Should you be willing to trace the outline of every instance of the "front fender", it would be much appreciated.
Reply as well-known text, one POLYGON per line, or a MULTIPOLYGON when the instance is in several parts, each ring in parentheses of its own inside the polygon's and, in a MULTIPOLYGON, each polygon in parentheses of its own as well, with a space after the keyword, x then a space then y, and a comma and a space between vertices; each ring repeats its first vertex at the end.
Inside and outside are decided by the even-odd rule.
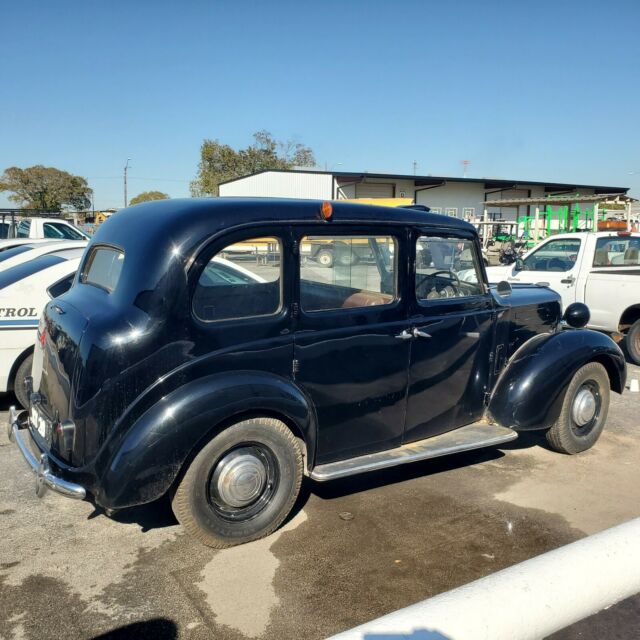
POLYGON ((552 426, 559 416, 565 391, 576 371, 587 363, 595 361, 605 365, 613 390, 622 393, 626 379, 626 368, 624 356, 619 347, 606 335, 592 330, 563 330, 553 334, 540 334, 530 339, 517 350, 501 374, 494 388, 489 403, 489 414, 498 424, 519 430, 545 429, 552 426))
POLYGON ((104 447, 109 456, 97 457, 95 474, 97 481, 92 489, 96 502, 106 508, 117 509, 149 502, 161 497, 170 487, 186 460, 207 441, 218 426, 234 416, 253 411, 282 416, 296 425, 305 441, 308 459, 313 460, 316 439, 314 415, 304 394, 288 380, 261 372, 241 371, 203 377, 174 390, 143 414, 122 437, 117 447, 104 447))

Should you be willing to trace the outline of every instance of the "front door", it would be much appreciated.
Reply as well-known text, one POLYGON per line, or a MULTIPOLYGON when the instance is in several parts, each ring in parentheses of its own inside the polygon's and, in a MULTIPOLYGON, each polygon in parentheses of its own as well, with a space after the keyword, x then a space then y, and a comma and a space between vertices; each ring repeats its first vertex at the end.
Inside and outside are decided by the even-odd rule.
POLYGON ((316 463, 320 464, 395 447, 401 443, 404 425, 410 340, 406 340, 407 314, 406 301, 399 294, 406 275, 400 265, 406 265, 406 233, 393 228, 361 229, 347 226, 320 233, 315 229, 300 230, 296 236, 300 263, 297 290, 299 309, 294 338, 295 380, 310 397, 315 408, 318 434, 316 463))
POLYGON ((537 247, 526 256, 519 268, 514 265, 508 279, 511 282, 533 283, 544 282, 548 283, 549 287, 561 295, 564 310, 570 304, 576 301, 576 286, 581 258, 584 251, 583 242, 579 237, 572 238, 562 237, 548 240, 537 247))
POLYGON ((493 300, 483 283, 478 245, 470 234, 436 233, 415 233, 412 244, 415 249, 415 267, 410 275, 414 282, 415 297, 412 302, 410 323, 414 336, 411 346, 408 399, 404 442, 412 442, 443 433, 478 420, 484 411, 484 397, 490 376, 490 357, 493 341, 493 300))

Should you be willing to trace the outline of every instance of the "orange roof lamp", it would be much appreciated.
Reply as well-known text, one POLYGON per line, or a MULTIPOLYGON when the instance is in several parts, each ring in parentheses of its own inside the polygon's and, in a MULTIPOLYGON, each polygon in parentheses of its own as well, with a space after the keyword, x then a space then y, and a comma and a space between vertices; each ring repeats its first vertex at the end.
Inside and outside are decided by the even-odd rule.
POLYGON ((603 220, 599 221, 597 227, 598 231, 627 231, 627 222, 623 220, 603 220))
POLYGON ((328 221, 331 219, 333 212, 333 208, 331 203, 327 201, 324 201, 321 206, 320 212, 320 216, 323 220, 328 221))

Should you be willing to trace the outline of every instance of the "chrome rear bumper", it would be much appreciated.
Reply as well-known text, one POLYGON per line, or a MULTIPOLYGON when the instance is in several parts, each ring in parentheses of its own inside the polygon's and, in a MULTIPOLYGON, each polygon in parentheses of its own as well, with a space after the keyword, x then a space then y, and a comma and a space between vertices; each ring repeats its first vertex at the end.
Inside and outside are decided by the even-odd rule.
POLYGON ((50 489, 65 496, 75 499, 84 499, 87 491, 82 486, 68 481, 55 475, 51 468, 48 455, 40 451, 32 436, 28 426, 28 411, 18 412, 13 405, 9 410, 8 433, 9 439, 15 442, 27 463, 36 476, 36 496, 41 497, 50 489), (33 450, 41 452, 37 455, 33 450))

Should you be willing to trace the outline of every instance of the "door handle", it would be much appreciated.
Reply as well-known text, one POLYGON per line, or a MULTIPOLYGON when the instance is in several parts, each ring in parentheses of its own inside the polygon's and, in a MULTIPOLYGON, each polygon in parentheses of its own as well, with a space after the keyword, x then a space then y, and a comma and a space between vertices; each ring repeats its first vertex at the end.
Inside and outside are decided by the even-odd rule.
POLYGON ((570 276, 570 277, 563 279, 562 278, 560 282, 563 284, 572 284, 575 282, 575 278, 574 276, 570 276))
POLYGON ((395 336, 398 339, 406 340, 411 339, 415 336, 409 331, 410 330, 404 329, 401 333, 395 336))
POLYGON ((428 333, 421 330, 417 328, 413 328, 412 333, 413 337, 418 338, 418 337, 425 338, 432 338, 431 334, 428 333))

